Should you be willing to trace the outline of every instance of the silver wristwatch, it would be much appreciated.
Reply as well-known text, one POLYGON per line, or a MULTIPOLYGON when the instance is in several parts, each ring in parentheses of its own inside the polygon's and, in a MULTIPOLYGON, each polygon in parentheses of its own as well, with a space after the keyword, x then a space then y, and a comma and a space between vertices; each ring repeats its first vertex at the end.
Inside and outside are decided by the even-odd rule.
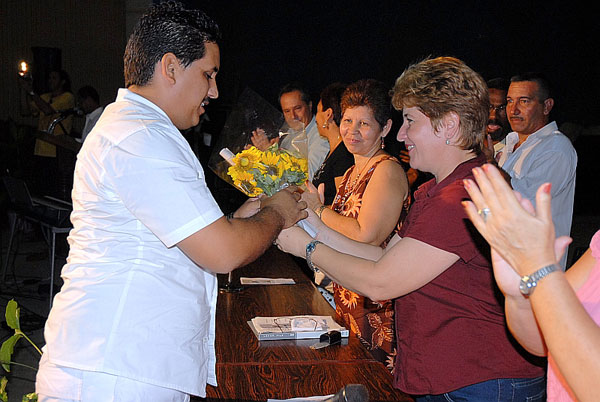
POLYGON ((318 268, 312 263, 311 259, 312 253, 313 253, 315 249, 317 244, 321 244, 323 243, 317 240, 312 240, 311 242, 307 244, 306 249, 306 260, 308 265, 313 271, 314 272, 320 272, 318 268))
POLYGON ((520 291, 524 296, 530 296, 533 292, 539 281, 551 273, 560 269, 557 264, 550 264, 552 265, 545 266, 536 271, 530 275, 526 275, 522 277, 519 285, 520 291))

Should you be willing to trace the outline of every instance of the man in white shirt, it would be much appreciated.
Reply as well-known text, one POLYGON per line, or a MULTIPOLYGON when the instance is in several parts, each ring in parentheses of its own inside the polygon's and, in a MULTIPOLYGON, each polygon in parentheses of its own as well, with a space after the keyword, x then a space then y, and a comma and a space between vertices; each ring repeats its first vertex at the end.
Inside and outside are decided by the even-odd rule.
MULTIPOLYGON (((312 113, 312 102, 308 93, 299 83, 289 83, 280 90, 278 99, 286 122, 290 129, 288 135, 282 139, 280 145, 288 148, 290 139, 294 139, 301 131, 305 129, 307 140, 308 165, 309 175, 309 181, 312 181, 314 174, 319 168, 327 156, 330 150, 328 140, 320 135, 316 123, 315 117, 312 113)), ((258 130, 253 133, 251 140, 254 146, 262 150, 264 150, 279 139, 268 140, 263 130, 258 130)))
MULTIPOLYGON (((557 236, 569 236, 572 222, 576 175, 577 155, 569 139, 559 131, 556 122, 549 122, 549 115, 555 101, 551 98, 549 82, 540 74, 534 72, 512 77, 507 96, 507 114, 513 131, 506 136, 506 145, 500 153, 498 163, 511 177, 512 187, 535 205, 535 194, 540 185, 547 182, 552 183, 552 214, 557 236)), ((561 261, 564 270, 566 264, 566 252, 561 261)))
POLYGON ((216 77, 220 64, 218 25, 201 11, 184 9, 178 2, 156 4, 140 21, 129 38, 124 57, 126 89, 120 89, 115 102, 108 105, 78 154, 73 191, 72 230, 69 237, 70 249, 68 261, 62 270, 64 285, 55 298, 44 332, 46 342, 36 381, 36 390, 40 401, 99 401, 104 400, 189 401, 190 394, 205 397, 207 384, 216 385, 214 340, 217 287, 216 273, 226 273, 255 259, 269 247, 281 229, 306 216, 305 205, 293 188, 242 206, 231 219, 224 216, 206 186, 203 169, 180 131, 197 125, 210 99, 218 98, 216 77))
POLYGON ((85 115, 85 122, 81 136, 81 142, 83 142, 102 114, 103 108, 100 104, 98 92, 92 86, 86 85, 77 90, 77 103, 85 115))

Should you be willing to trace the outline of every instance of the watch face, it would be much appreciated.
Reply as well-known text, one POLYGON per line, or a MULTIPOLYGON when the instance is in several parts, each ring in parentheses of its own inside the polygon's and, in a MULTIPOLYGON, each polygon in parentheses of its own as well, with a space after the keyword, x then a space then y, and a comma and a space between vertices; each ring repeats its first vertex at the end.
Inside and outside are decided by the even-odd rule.
POLYGON ((525 276, 521 278, 520 285, 519 284, 520 292, 524 295, 529 295, 532 287, 532 282, 530 277, 529 276, 525 276))

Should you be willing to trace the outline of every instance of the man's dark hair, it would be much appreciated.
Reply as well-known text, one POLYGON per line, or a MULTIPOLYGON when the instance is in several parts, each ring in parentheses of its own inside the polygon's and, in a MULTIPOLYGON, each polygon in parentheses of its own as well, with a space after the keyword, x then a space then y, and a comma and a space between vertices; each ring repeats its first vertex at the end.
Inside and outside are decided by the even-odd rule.
POLYGON ((545 101, 547 99, 552 97, 552 90, 550 82, 545 75, 539 72, 529 72, 513 76, 510 81, 513 82, 521 82, 525 81, 536 82, 538 85, 538 97, 541 102, 545 101))
POLYGON ((280 100, 282 95, 290 92, 299 91, 301 95, 301 100, 308 105, 312 102, 308 92, 300 83, 296 82, 292 82, 283 86, 280 90, 278 96, 278 102, 280 105, 280 100))
POLYGON ((332 109, 334 122, 339 126, 341 121, 342 112, 341 111, 341 100, 343 93, 346 89, 346 85, 338 82, 329 85, 323 89, 320 95, 320 99, 322 106, 322 110, 324 111, 330 108, 332 109))
POLYGON ((90 98, 99 104, 99 95, 95 88, 89 85, 88 85, 81 87, 77 92, 77 94, 81 99, 90 98))
POLYGON ((156 64, 165 54, 170 52, 174 54, 185 68, 195 61, 204 57, 206 51, 205 42, 216 43, 220 40, 220 31, 215 21, 199 10, 186 10, 180 3, 170 1, 155 5, 140 19, 129 39, 124 53, 124 75, 126 88, 132 85, 144 86, 149 83, 153 76, 156 64))
POLYGON ((510 82, 507 78, 498 77, 489 80, 486 82, 488 89, 496 89, 501 90, 505 92, 507 92, 510 84, 510 82))

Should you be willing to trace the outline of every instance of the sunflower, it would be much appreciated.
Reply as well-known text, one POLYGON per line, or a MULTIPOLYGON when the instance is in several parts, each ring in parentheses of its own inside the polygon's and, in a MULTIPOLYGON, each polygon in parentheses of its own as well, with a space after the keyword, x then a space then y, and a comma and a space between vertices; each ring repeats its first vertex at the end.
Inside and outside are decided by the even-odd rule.
POLYGON ((242 151, 235 155, 233 160, 236 166, 241 169, 245 170, 249 170, 257 167, 259 163, 263 153, 255 147, 250 148, 242 151))
POLYGON ((259 195, 264 191, 258 187, 253 175, 249 172, 242 169, 237 168, 237 166, 233 166, 228 169, 228 173, 232 178, 234 182, 234 185, 240 189, 250 197, 254 197, 259 195))
POLYGON ((281 177, 283 174, 284 169, 284 165, 281 160, 281 156, 280 154, 267 151, 261 155, 260 161, 258 166, 261 172, 265 175, 271 176, 274 180, 281 177))
POLYGON ((284 162, 286 170, 298 171, 306 174, 308 171, 308 163, 307 159, 303 158, 298 158, 291 155, 287 153, 282 153, 281 157, 284 162))

